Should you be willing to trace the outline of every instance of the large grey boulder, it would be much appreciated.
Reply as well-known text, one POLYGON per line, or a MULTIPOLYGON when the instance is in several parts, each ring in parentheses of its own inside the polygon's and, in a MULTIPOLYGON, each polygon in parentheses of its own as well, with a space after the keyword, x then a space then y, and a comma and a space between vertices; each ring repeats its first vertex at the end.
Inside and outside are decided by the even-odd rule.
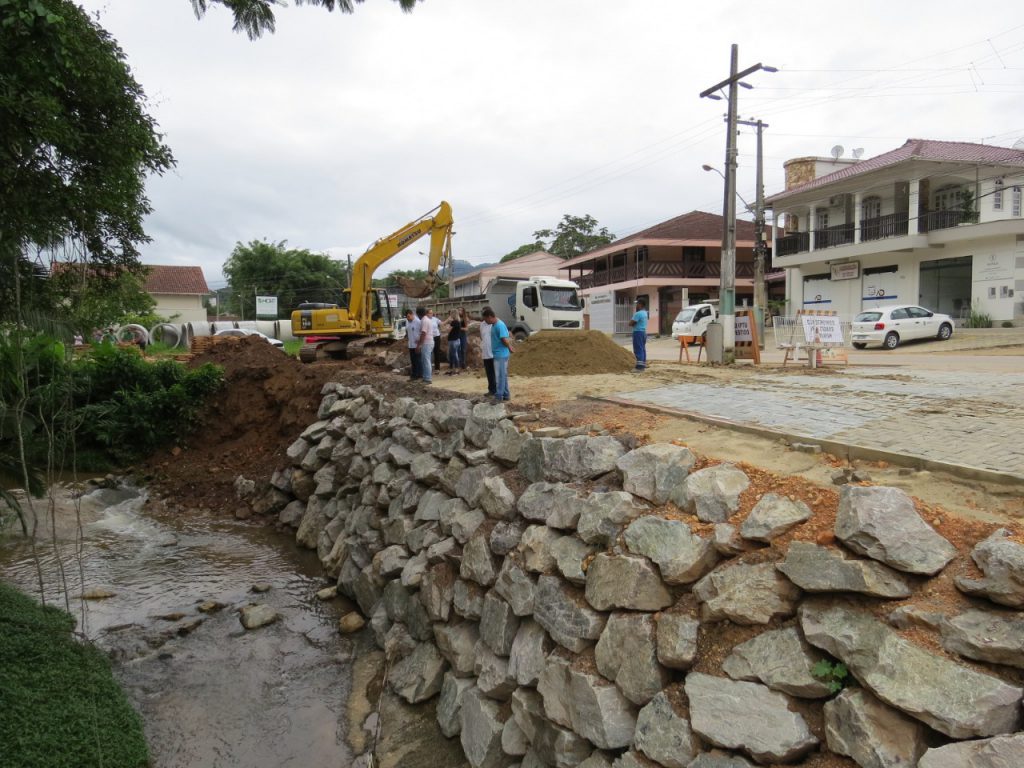
POLYGON ((1019 733, 1009 736, 999 736, 994 738, 956 743, 928 750, 918 764, 918 768, 1008 768, 1024 765, 1024 734, 1019 733))
POLYGON ((316 549, 320 535, 326 526, 329 520, 325 512, 326 501, 320 497, 312 496, 307 503, 306 509, 296 533, 296 543, 308 549, 316 549))
POLYGON ((927 747, 925 740, 927 730, 923 724, 889 707, 863 689, 846 689, 824 706, 826 742, 832 752, 850 757, 862 768, 913 768, 927 747))
POLYGON ((519 620, 508 603, 497 594, 494 589, 485 595, 480 623, 480 636, 483 642, 496 654, 507 657, 511 651, 512 645, 519 628, 519 620))
POLYGON ((506 557, 494 585, 494 591, 507 601, 515 615, 521 617, 533 614, 535 602, 536 584, 535 577, 530 574, 512 557, 506 557))
POLYGON ((880 563, 870 560, 860 560, 848 559, 839 549, 819 546, 810 542, 794 541, 790 544, 785 560, 777 565, 778 569, 803 590, 810 592, 851 592, 886 598, 903 598, 911 595, 910 587, 900 573, 880 563))
POLYGON ((492 652, 484 643, 480 642, 475 651, 476 655, 474 671, 477 677, 476 683, 480 692, 487 697, 502 701, 507 701, 517 686, 515 679, 510 675, 508 659, 492 652))
POLYGON ((598 553, 591 562, 587 571, 586 588, 586 598, 590 605, 599 610, 609 610, 617 608, 645 611, 655 611, 672 604, 673 600, 653 565, 645 558, 628 555, 616 555, 608 553, 598 553))
POLYGON ((475 622, 464 621, 456 624, 448 624, 438 623, 433 625, 433 632, 438 650, 451 666, 451 670, 454 675, 460 677, 468 677, 474 674, 474 670, 476 658, 476 646, 480 639, 478 628, 475 622))
POLYGON ((564 651, 557 649, 546 657, 544 666, 537 683, 537 694, 541 696, 545 716, 551 721, 567 728, 572 728, 572 717, 571 713, 572 703, 569 695, 571 658, 564 651))
POLYGON ((459 734, 461 730, 461 708, 462 698, 466 690, 473 686, 473 679, 458 678, 449 672, 444 675, 442 687, 436 709, 436 718, 442 732, 447 738, 451 738, 459 734))
POLYGON ((935 575, 957 555, 956 549, 925 522, 917 512, 911 498, 904 492, 896 488, 852 486, 842 486, 835 527, 835 536, 853 551, 880 561, 901 571, 923 575, 935 575))
POLYGON ((868 614, 842 605, 830 605, 820 598, 804 601, 800 611, 801 624, 806 640, 842 661, 861 684, 883 701, 953 738, 962 739, 1013 732, 1021 726, 1021 699, 1024 689, 960 665, 925 650, 904 639, 892 629, 868 614))
POLYGON ((623 526, 643 512, 645 508, 637 504, 633 496, 622 491, 592 493, 588 496, 581 499, 579 503, 580 512, 577 524, 577 535, 586 543, 604 546, 612 543, 620 533, 623 526))
POLYGON ((753 764, 741 756, 729 753, 719 750, 711 750, 711 751, 700 754, 689 764, 688 768, 753 768, 753 764))
POLYGON ((552 542, 549 549, 550 555, 554 558, 556 569, 567 580, 576 585, 586 585, 586 574, 583 568, 584 563, 599 550, 596 546, 587 544, 574 536, 561 536, 552 542))
POLYGON ((501 704, 484 696, 477 687, 471 687, 463 693, 460 711, 460 740, 467 759, 473 768, 504 768, 514 763, 514 757, 505 754, 501 747, 501 737, 504 724, 511 715, 511 709, 508 704, 501 704))
POLYGON ((707 575, 694 586, 693 593, 701 602, 701 618, 706 621, 730 620, 738 624, 768 624, 772 619, 789 617, 794 614, 801 593, 799 589, 777 571, 772 563, 749 565, 743 563, 719 568, 707 575))
POLYGON ((775 690, 802 698, 824 698, 831 694, 829 686, 812 674, 813 665, 824 659, 824 655, 805 642, 796 627, 789 627, 763 633, 735 647, 723 663, 722 670, 733 679, 760 682, 775 690))
POLYGON ((575 530, 582 507, 580 494, 575 489, 559 483, 537 482, 529 485, 518 500, 518 512, 526 519, 544 524, 552 528, 575 530))
POLYGON ((447 621, 450 617, 454 591, 455 572, 452 566, 446 562, 440 562, 428 568, 420 580, 420 599, 431 621, 447 621))
POLYGON ((1019 612, 974 610, 969 610, 941 624, 942 645, 945 649, 968 658, 1020 668, 1024 668, 1024 619, 1019 612))
POLYGON ((972 558, 984 575, 979 579, 958 577, 955 583, 960 590, 970 595, 982 596, 1002 605, 1018 608, 1024 607, 1024 546, 1009 539, 1010 533, 1007 529, 999 529, 977 545, 972 552, 972 558))
POLYGON ((569 686, 570 716, 572 723, 572 730, 601 749, 615 749, 627 746, 632 742, 636 725, 637 709, 615 686, 596 673, 569 667, 569 686))
POLYGON ((606 622, 605 615, 591 608, 585 598, 583 591, 567 584, 556 576, 541 576, 538 581, 534 613, 534 618, 550 635, 554 641, 571 651, 578 653, 582 651, 599 638, 606 622))
POLYGON ((696 581, 706 574, 718 562, 718 555, 711 541, 694 534, 685 522, 651 515, 638 518, 628 525, 624 533, 625 542, 630 552, 647 557, 657 564, 663 580, 669 584, 687 584, 696 581))
POLYGON ((637 448, 619 458, 616 464, 623 477, 623 490, 659 505, 682 498, 682 487, 696 461, 694 454, 687 448, 666 443, 658 443, 637 448))
POLYGON ((657 629, 656 634, 657 656, 660 663, 667 667, 675 669, 690 669, 697 654, 697 642, 700 625, 700 620, 682 613, 661 612, 657 616, 657 629))
POLYGON ((597 436, 579 435, 563 439, 555 438, 528 438, 523 445, 519 461, 520 471, 529 479, 534 482, 546 479, 550 481, 572 481, 594 479, 616 469, 616 461, 625 453, 625 449, 619 441, 610 436, 597 436))
POLYGON ((412 653, 400 659, 389 668, 388 681, 393 691, 407 702, 413 704, 429 699, 440 692, 446 667, 446 662, 433 642, 418 643, 412 653))
POLYGON ((455 484, 455 495, 462 499, 471 507, 476 507, 484 491, 484 481, 498 472, 497 468, 492 464, 486 464, 466 467, 460 474, 455 484))
POLYGON ((668 694, 675 691, 674 687, 668 691, 661 691, 645 706, 639 712, 634 738, 634 747, 665 768, 687 768, 699 752, 700 746, 691 728, 685 710, 681 712, 674 705, 668 694))
POLYGON ((740 526, 740 533, 743 538, 766 543, 788 531, 795 526, 811 517, 812 511, 805 503, 772 493, 768 493, 761 498, 740 526))
POLYGON ((717 677, 691 671, 685 679, 685 690, 689 703, 691 728, 702 738, 716 746, 732 749, 741 749, 759 762, 793 762, 815 748, 818 742, 801 716, 790 709, 790 700, 783 694, 775 692, 760 684, 717 677))
POLYGON ((523 687, 513 693, 511 702, 513 718, 516 723, 530 744, 535 757, 541 765, 557 768, 576 768, 592 753, 593 747, 584 739, 567 728, 554 724, 545 717, 542 696, 536 692, 523 687))
POLYGON ((502 520, 513 518, 516 508, 516 497, 501 477, 493 476, 484 478, 477 502, 479 507, 491 518, 502 520))
POLYGON ((501 739, 502 750, 506 754, 514 756, 522 756, 526 754, 530 747, 530 743, 525 734, 519 727, 514 718, 511 718, 504 723, 501 739))
POLYGON ((658 663, 655 638, 656 626, 653 614, 624 612, 611 614, 595 649, 595 658, 598 670, 606 678, 613 681, 630 701, 641 706, 650 701, 668 682, 669 672, 658 663))
POLYGON ((519 544, 525 527, 519 521, 499 521, 494 525, 489 537, 489 541, 492 552, 499 557, 503 557, 517 548, 519 544))
POLYGON ((539 678, 546 665, 546 658, 552 649, 553 643, 543 628, 534 620, 526 618, 521 624, 513 642, 509 658, 509 671, 520 686, 536 686, 539 678))
POLYGON ((482 614, 483 602, 486 591, 483 587, 473 582, 460 579, 456 579, 453 585, 453 601, 452 606, 455 613, 464 618, 475 620, 479 620, 482 614))
POLYGON ((554 543, 563 537, 559 533, 545 525, 531 525, 525 529, 519 542, 518 551, 526 569, 535 573, 549 573, 554 571, 556 566, 555 559, 552 550, 554 543))
POLYGON ((687 511, 692 512, 703 522, 722 523, 739 509, 739 497, 749 486, 749 480, 744 472, 730 464, 720 464, 703 469, 689 475, 685 482, 680 506, 687 511))
POLYGON ((517 464, 521 455, 523 445, 527 439, 525 435, 521 434, 512 422, 508 420, 502 420, 493 428, 487 443, 487 449, 494 460, 509 467, 517 464))
POLYGON ((486 587, 492 585, 499 574, 497 561, 490 549, 487 536, 482 532, 475 535, 467 541, 464 547, 460 573, 461 578, 473 581, 482 586, 486 587))

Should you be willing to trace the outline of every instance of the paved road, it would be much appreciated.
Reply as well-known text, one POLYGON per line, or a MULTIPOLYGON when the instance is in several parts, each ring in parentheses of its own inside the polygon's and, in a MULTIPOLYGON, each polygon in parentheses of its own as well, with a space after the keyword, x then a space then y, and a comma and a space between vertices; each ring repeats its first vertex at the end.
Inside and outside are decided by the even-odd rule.
POLYGON ((770 372, 680 384, 624 394, 621 400, 664 407, 757 430, 774 431, 811 442, 854 447, 854 455, 867 458, 902 458, 912 465, 945 467, 970 475, 971 470, 1012 476, 1024 482, 1024 356, 1002 358, 1000 373, 984 372, 985 357, 966 361, 965 367, 942 365, 935 371, 920 365, 889 367, 852 366, 833 375, 770 372))

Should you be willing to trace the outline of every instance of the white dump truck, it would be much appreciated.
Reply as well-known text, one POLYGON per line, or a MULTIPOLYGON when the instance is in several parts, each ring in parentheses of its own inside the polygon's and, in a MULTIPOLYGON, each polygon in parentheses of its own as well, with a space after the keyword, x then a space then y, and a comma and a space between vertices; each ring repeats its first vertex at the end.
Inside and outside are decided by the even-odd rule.
POLYGON ((453 311, 463 307, 472 318, 479 319, 483 308, 488 305, 507 325, 511 334, 518 340, 525 340, 530 334, 543 330, 583 330, 584 300, 580 298, 578 286, 572 281, 546 276, 533 276, 528 278, 498 277, 492 280, 483 294, 459 297, 422 303, 431 308, 443 319, 453 311))

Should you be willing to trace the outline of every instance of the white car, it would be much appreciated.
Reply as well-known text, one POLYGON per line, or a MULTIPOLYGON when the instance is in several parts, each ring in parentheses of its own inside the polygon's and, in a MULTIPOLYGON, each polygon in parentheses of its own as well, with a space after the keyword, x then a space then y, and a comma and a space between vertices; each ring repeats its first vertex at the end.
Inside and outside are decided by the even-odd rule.
POLYGON ((896 348, 901 342, 918 339, 930 339, 947 340, 952 336, 954 329, 953 319, 948 315, 937 313, 915 305, 902 305, 866 310, 857 315, 852 324, 852 346, 857 349, 876 345, 890 350, 896 348))
POLYGON ((684 307, 677 315, 672 325, 672 338, 676 339, 681 336, 699 337, 704 335, 709 324, 718 319, 718 312, 716 307, 708 302, 684 307))
POLYGON ((214 334, 216 337, 231 336, 239 337, 250 336, 256 336, 261 338, 275 347, 281 348, 284 346, 284 342, 278 339, 273 339, 258 331, 250 329, 240 328, 230 328, 218 331, 214 334))

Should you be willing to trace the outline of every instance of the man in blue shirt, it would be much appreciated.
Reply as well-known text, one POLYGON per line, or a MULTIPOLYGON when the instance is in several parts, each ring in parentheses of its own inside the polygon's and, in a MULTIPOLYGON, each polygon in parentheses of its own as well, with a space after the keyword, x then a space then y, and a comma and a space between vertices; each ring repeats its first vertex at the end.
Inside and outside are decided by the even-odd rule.
POLYGON ((636 360, 636 371, 644 371, 646 367, 646 349, 648 314, 645 300, 641 298, 636 299, 636 310, 629 324, 633 328, 632 337, 633 350, 636 360))
POLYGON ((506 324, 498 318, 492 309, 486 307, 482 314, 484 320, 491 328, 491 344, 494 364, 496 385, 495 390, 495 403, 511 400, 508 383, 508 367, 510 356, 513 350, 512 341, 506 324))

